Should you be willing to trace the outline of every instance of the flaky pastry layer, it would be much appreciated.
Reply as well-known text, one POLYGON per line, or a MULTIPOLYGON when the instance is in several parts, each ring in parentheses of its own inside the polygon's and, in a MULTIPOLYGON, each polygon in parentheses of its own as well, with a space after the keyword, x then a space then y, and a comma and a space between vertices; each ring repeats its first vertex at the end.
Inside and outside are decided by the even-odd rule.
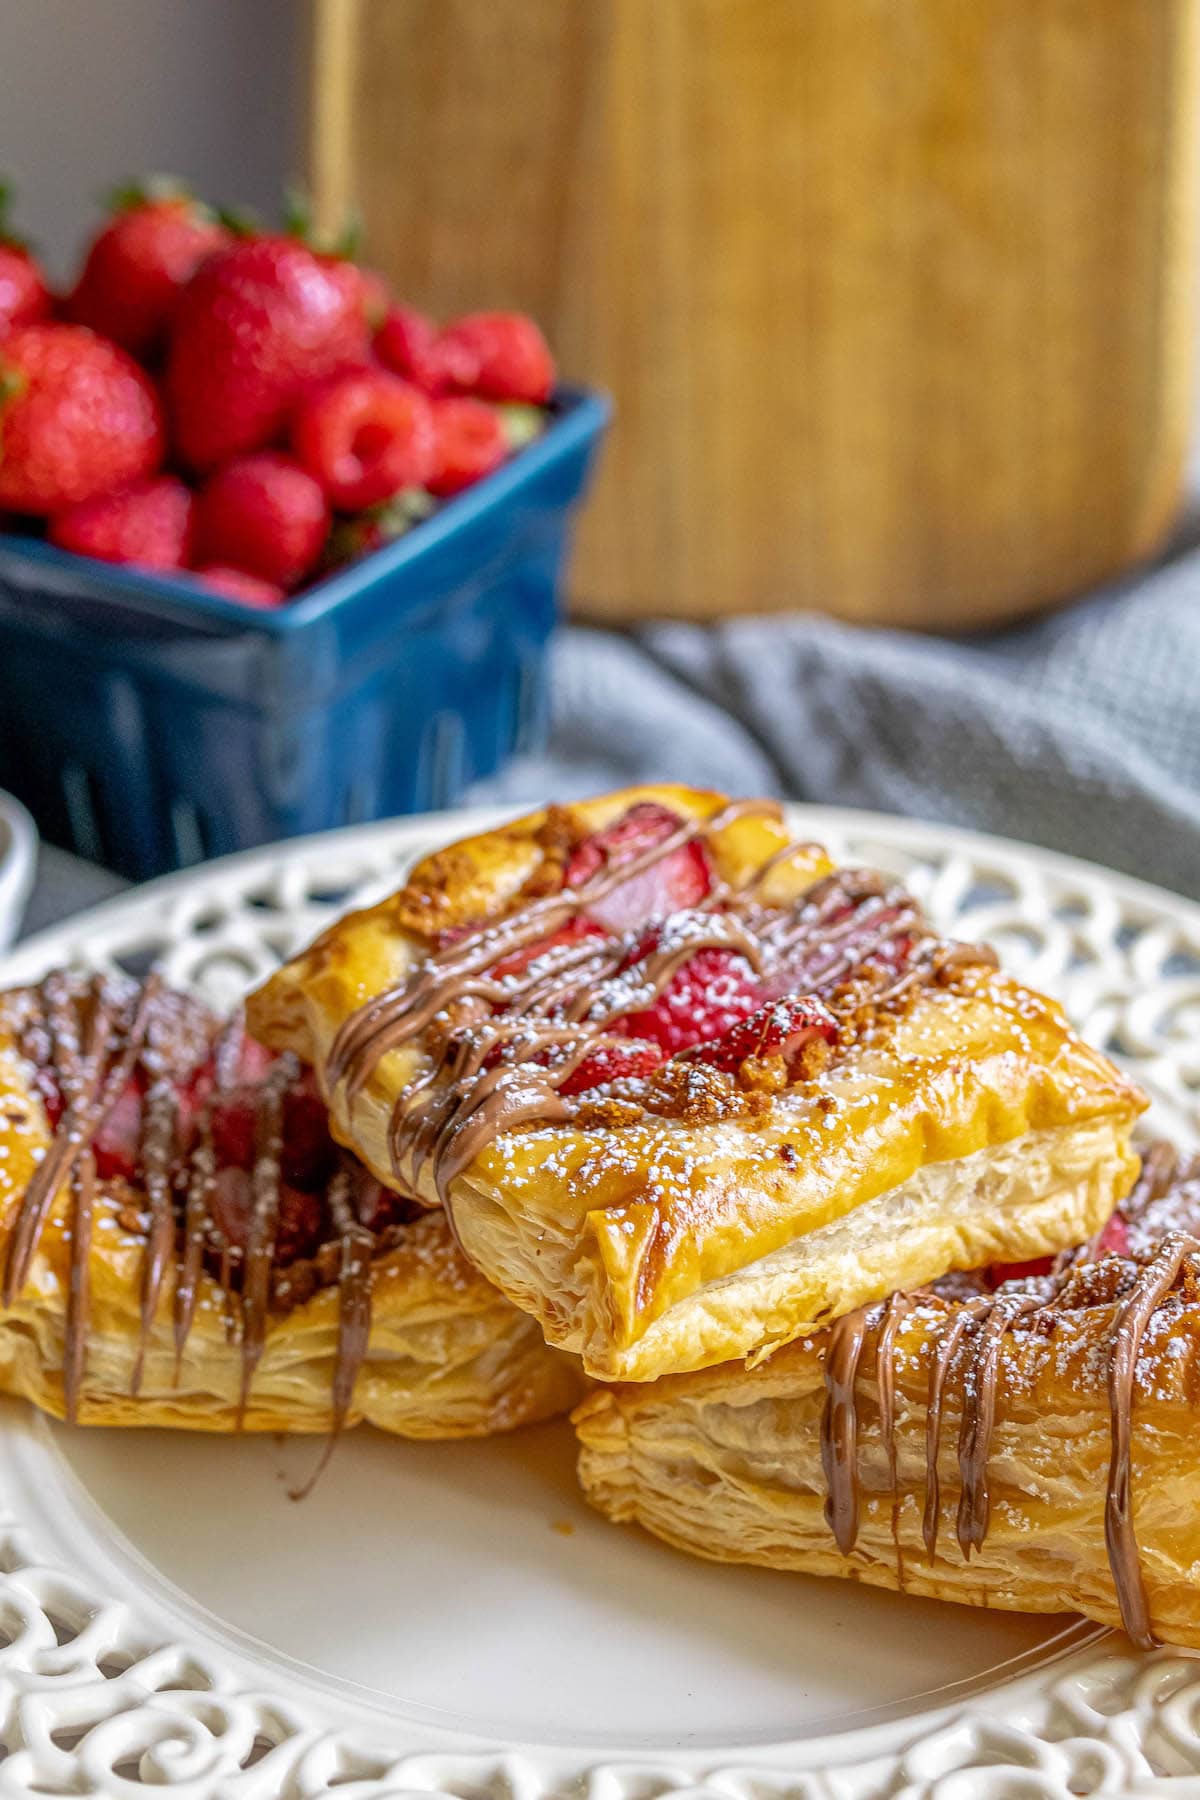
MULTIPOLYGON (((793 1343, 753 1371, 734 1364, 643 1386, 600 1388, 575 1411, 581 1483, 590 1501, 613 1522, 636 1522, 673 1546, 706 1559, 831 1576, 974 1606, 1031 1612, 1075 1610, 1119 1628, 1121 1616, 1106 1548, 1104 1497, 1113 1437, 1106 1377, 1116 1310, 1110 1305, 1068 1313, 1051 1333, 1010 1331, 1001 1342, 996 1420, 987 1465, 990 1519, 982 1546, 967 1560, 959 1546, 961 1382, 947 1384, 937 1463, 940 1495, 935 1554, 926 1551, 925 1530, 929 1366, 954 1304, 932 1298, 904 1318, 895 1340, 895 1488, 881 1425, 872 1333, 860 1369, 857 1429, 858 1531, 852 1553, 840 1554, 825 1515, 827 1488, 821 1438, 829 1333, 793 1343)), ((1200 1646, 1200 1513, 1195 1445, 1200 1388, 1200 1306, 1178 1296, 1152 1319, 1136 1367, 1132 1435, 1133 1517, 1152 1629, 1164 1642, 1200 1646)))

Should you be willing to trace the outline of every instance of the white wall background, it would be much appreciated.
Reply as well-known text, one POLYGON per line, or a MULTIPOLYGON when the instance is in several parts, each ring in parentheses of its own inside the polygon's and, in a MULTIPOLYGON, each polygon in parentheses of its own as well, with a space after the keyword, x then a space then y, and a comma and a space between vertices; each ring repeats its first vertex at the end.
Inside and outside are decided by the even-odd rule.
POLYGON ((305 8, 301 0, 0 0, 0 168, 19 184, 16 223, 44 252, 57 279, 68 276, 81 233, 97 219, 97 198, 128 174, 163 171, 184 177, 217 202, 238 200, 274 216, 282 182, 300 167, 298 124, 305 8))

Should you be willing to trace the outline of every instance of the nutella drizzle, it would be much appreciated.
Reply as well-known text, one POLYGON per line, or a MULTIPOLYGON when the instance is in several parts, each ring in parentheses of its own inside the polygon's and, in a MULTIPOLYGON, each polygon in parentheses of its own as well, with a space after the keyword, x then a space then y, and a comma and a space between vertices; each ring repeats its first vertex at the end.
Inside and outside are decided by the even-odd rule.
MULTIPOLYGON (((1200 1266, 1200 1241, 1188 1231, 1171 1229, 1140 1253, 1104 1252, 1096 1240, 1056 1258, 1050 1274, 1004 1284, 994 1293, 947 1290, 951 1304, 931 1346, 925 1422, 925 1459, 922 1540, 930 1563, 936 1559, 941 1504, 939 1462, 947 1389, 954 1378, 961 1405, 958 1446, 959 1482, 956 1535, 964 1561, 984 1546, 990 1519, 988 1468, 1001 1389, 1004 1338, 1021 1320, 1052 1330, 1071 1278, 1099 1257, 1119 1272, 1121 1289, 1108 1348, 1107 1389, 1111 1421, 1111 1453, 1105 1496, 1105 1538, 1124 1630, 1140 1648, 1154 1645, 1132 1514, 1131 1476, 1134 1390, 1138 1358, 1150 1320, 1195 1259, 1200 1266)), ((900 1496, 895 1439, 896 1334, 906 1311, 939 1297, 935 1288, 895 1295, 885 1304, 863 1307, 835 1322, 826 1332, 821 1447, 827 1496, 825 1512, 839 1550, 848 1557, 856 1544, 861 1491, 858 1457, 859 1372, 871 1333, 875 1334, 874 1372, 880 1429, 892 1502, 898 1581, 903 1585, 903 1560, 896 1528, 900 1496)), ((1176 1180, 1200 1181, 1200 1158, 1183 1170, 1170 1146, 1156 1143, 1147 1149, 1140 1178, 1122 1210, 1132 1230, 1150 1205, 1167 1194, 1176 1180)))
POLYGON ((266 1077, 259 1091, 256 1127, 256 1155, 253 1176, 253 1206, 242 1290, 242 1377, 237 1416, 238 1427, 243 1423, 253 1376, 263 1352, 282 1191, 281 1162, 283 1142, 283 1111, 286 1094, 299 1077, 299 1065, 292 1053, 285 1053, 266 1077))
POLYGON ((171 1189, 171 1172, 176 1146, 178 1104, 174 1090, 168 1080, 160 1078, 153 1083, 145 1095, 140 1158, 151 1215, 143 1275, 140 1339, 131 1381, 131 1391, 135 1396, 140 1390, 147 1347, 169 1258, 175 1250, 176 1227, 174 1199, 171 1189))
POLYGON ((890 1006, 917 984, 946 980, 965 964, 996 965, 987 946, 946 945, 930 934, 913 899, 875 873, 845 869, 824 877, 791 905, 767 905, 755 896, 772 869, 802 850, 792 843, 777 851, 736 889, 714 877, 708 894, 646 947, 637 933, 552 944, 503 981, 494 966, 550 937, 621 885, 692 842, 755 814, 779 817, 776 802, 734 801, 709 821, 692 820, 625 860, 608 865, 573 889, 539 897, 475 927, 429 955, 402 985, 370 1001, 343 1022, 326 1061, 326 1089, 353 1103, 383 1056, 419 1040, 436 1019, 448 1024, 428 1066, 405 1085, 393 1109, 387 1146, 396 1187, 418 1198, 425 1170, 453 1228, 452 1189, 456 1179, 496 1137, 523 1126, 555 1124, 573 1118, 577 1104, 560 1091, 585 1059, 628 1040, 610 1031, 622 1016, 651 1007, 684 962, 703 949, 734 951, 754 970, 764 1000, 810 991, 825 998, 868 967, 876 979, 869 999, 876 1007, 890 1006))
MULTIPOLYGON (((132 1078, 142 1086, 137 1162, 149 1212, 141 1280, 139 1334, 129 1391, 138 1395, 168 1269, 176 1269, 173 1305, 174 1381, 178 1385, 207 1257, 219 1256, 230 1338, 241 1343, 242 1371, 237 1417, 242 1424, 274 1294, 276 1236, 282 1195, 281 1154, 284 1105, 301 1072, 294 1056, 279 1057, 259 1084, 252 1215, 246 1255, 224 1237, 212 1214, 218 1164, 213 1141, 213 1107, 239 1085, 244 1028, 239 1014, 204 1042, 212 1065, 213 1084, 198 1113, 191 1147, 181 1167, 179 1079, 194 1071, 195 1061, 172 1049, 170 1007, 175 1003, 154 975, 133 993, 99 977, 87 983, 57 971, 27 993, 19 1043, 23 1055, 53 1077, 62 1105, 53 1137, 27 1186, 10 1235, 3 1284, 4 1303, 11 1304, 26 1280, 56 1193, 67 1184, 70 1251, 63 1356, 64 1414, 75 1423, 84 1386, 90 1321, 90 1258, 94 1235, 97 1186, 95 1139, 132 1078), (234 1270, 243 1272, 239 1297, 234 1270)), ((394 1227, 376 1234, 359 1223, 348 1201, 349 1176, 343 1171, 334 1176, 327 1198, 341 1264, 339 1330, 332 1400, 333 1432, 322 1467, 346 1419, 369 1331, 371 1258, 395 1243, 394 1227)))

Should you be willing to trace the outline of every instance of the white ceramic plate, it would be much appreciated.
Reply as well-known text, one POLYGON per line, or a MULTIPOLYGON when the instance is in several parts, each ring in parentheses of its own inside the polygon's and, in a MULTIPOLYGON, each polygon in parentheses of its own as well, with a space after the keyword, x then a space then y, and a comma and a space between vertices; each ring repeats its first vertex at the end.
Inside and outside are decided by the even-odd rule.
MULTIPOLYGON (((736 1800, 881 1795, 1018 1800, 1157 1791, 1161 1775, 1193 1776, 1172 1791, 1200 1793, 1200 1660, 1174 1651, 1139 1657, 1120 1638, 1074 1619, 988 1614, 795 1576, 704 1566, 591 1515, 574 1492, 570 1430, 562 1423, 476 1445, 412 1445, 363 1431, 348 1436, 309 1500, 292 1504, 286 1491, 318 1451, 314 1442, 67 1430, 9 1402, 0 1415, 0 1782, 3 1792, 220 1795, 293 1800, 335 1787, 350 1800, 419 1791, 508 1800, 554 1795, 637 1800, 694 1788, 736 1800)), ((903 873, 944 928, 994 940, 1010 962, 1062 996, 1092 1036, 1118 1053, 1154 1094, 1156 1124, 1189 1138, 1200 1136, 1200 907, 1088 866, 971 834, 862 815, 796 808, 795 825, 846 855, 903 873)), ((353 830, 204 867, 114 901, 22 946, 0 973, 13 981, 64 959, 142 969, 152 960, 223 1005, 361 892, 385 891, 411 856, 463 829, 463 815, 353 830)))

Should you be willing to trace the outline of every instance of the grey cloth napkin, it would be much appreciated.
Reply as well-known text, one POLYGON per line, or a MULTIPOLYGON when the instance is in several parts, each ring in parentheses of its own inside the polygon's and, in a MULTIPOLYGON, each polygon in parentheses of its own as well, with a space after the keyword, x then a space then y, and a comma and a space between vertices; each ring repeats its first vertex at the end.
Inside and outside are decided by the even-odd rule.
POLYGON ((984 637, 948 639, 848 626, 817 616, 749 617, 710 628, 674 623, 652 624, 626 635, 576 627, 562 633, 553 655, 551 740, 545 756, 524 759, 475 791, 475 797, 537 803, 653 777, 877 809, 983 829, 1071 852, 1200 897, 1200 550, 1192 549, 1138 579, 1033 623, 984 637))

